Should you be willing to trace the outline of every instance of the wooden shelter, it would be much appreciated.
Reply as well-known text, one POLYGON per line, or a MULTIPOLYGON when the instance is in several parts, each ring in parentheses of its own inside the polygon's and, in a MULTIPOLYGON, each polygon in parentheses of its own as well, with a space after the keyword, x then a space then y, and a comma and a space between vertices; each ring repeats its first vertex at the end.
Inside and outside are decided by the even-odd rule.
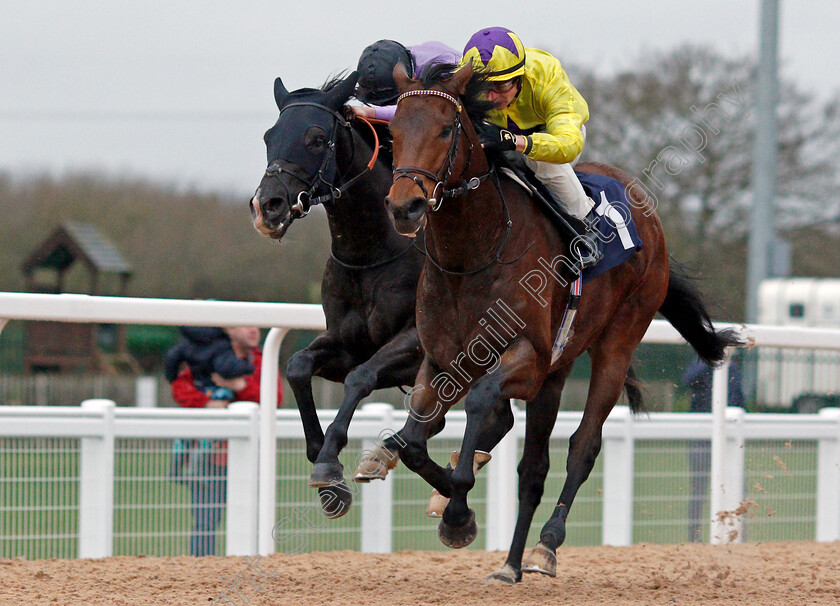
MULTIPOLYGON (((132 268, 115 246, 92 224, 70 221, 61 225, 31 253, 21 266, 30 292, 59 294, 65 291, 67 273, 77 261, 83 264, 88 276, 87 295, 107 294, 124 295, 132 273, 132 268), (115 288, 105 289, 108 283, 115 284, 115 288), (109 289, 117 292, 102 292, 109 289)), ((24 369, 26 373, 43 372, 101 372, 110 373, 139 371, 139 367, 127 350, 124 325, 91 324, 33 321, 27 323, 24 353, 24 369)))

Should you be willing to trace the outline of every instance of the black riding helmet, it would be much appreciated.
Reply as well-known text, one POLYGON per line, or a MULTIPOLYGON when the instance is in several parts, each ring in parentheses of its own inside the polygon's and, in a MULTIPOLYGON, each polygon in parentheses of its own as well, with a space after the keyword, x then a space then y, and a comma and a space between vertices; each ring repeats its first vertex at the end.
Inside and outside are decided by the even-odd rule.
POLYGON ((359 61, 357 69, 359 76, 356 98, 364 103, 379 106, 395 104, 399 94, 396 83, 393 77, 393 70, 399 61, 403 64, 409 76, 414 77, 415 65, 414 58, 406 47, 394 40, 380 40, 364 49, 359 61))

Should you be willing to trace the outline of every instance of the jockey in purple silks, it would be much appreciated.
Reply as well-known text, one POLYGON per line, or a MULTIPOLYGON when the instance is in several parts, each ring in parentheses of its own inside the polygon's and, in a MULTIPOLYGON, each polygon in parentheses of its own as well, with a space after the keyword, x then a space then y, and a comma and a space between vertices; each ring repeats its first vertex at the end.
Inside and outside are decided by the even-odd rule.
POLYGON ((429 63, 446 63, 457 64, 460 58, 460 53, 440 42, 432 41, 406 47, 394 40, 381 40, 365 48, 360 58, 357 68, 359 76, 356 98, 371 107, 361 106, 350 106, 356 115, 388 121, 392 119, 396 110, 396 102, 398 95, 397 87, 393 77, 393 70, 397 63, 401 62, 410 76, 417 77, 429 63))

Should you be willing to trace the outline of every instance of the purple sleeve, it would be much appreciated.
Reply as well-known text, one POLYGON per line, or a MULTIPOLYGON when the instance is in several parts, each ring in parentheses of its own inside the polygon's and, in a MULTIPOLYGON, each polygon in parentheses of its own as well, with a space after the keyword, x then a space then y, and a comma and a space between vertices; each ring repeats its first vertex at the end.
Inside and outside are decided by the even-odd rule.
POLYGON ((376 119, 384 120, 390 122, 394 115, 396 110, 397 105, 390 105, 388 106, 384 106, 378 107, 374 106, 375 114, 376 119))
MULTIPOLYGON (((460 53, 440 42, 432 41, 421 44, 407 47, 414 56, 416 72, 415 76, 420 74, 426 65, 433 62, 442 63, 457 63, 460 59, 460 53)), ((396 110, 396 105, 387 105, 389 106, 374 107, 375 113, 375 118, 391 122, 396 110)))
POLYGON ((458 63, 461 57, 460 53, 440 42, 436 41, 430 41, 417 45, 407 47, 414 57, 417 76, 427 64, 434 62, 441 63, 458 63))

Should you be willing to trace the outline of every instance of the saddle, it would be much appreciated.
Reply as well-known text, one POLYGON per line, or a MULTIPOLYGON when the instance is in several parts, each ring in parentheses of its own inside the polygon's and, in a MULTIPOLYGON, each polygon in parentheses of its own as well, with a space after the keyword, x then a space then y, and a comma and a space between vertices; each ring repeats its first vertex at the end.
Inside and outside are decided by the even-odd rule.
MULTIPOLYGON (((499 170, 523 186, 530 194, 537 206, 559 231, 565 243, 569 243, 579 236, 579 232, 570 221, 576 221, 564 211, 562 206, 551 191, 539 180, 531 168, 527 166, 521 153, 513 151, 508 151, 494 154, 491 160, 495 168, 499 170)), ((574 259, 574 254, 569 256, 574 259)))
POLYGON ((523 154, 513 151, 509 151, 495 154, 493 159, 495 167, 510 170, 531 194, 533 199, 548 218, 560 229, 574 231, 568 221, 565 213, 556 198, 546 186, 538 179, 533 171, 525 162, 523 154))
MULTIPOLYGON (((632 219, 632 210, 626 196, 624 185, 615 179, 601 175, 576 172, 587 195, 596 202, 595 214, 599 217, 587 227, 597 234, 603 246, 603 258, 595 265, 584 268, 582 273, 583 281, 586 282, 611 269, 628 261, 643 245, 632 219)), ((563 210, 556 198, 525 163, 522 155, 516 152, 503 152, 492 156, 492 160, 495 167, 525 188, 537 205, 558 229, 565 242, 571 242, 579 233, 574 226, 581 221, 568 216, 563 210)))

